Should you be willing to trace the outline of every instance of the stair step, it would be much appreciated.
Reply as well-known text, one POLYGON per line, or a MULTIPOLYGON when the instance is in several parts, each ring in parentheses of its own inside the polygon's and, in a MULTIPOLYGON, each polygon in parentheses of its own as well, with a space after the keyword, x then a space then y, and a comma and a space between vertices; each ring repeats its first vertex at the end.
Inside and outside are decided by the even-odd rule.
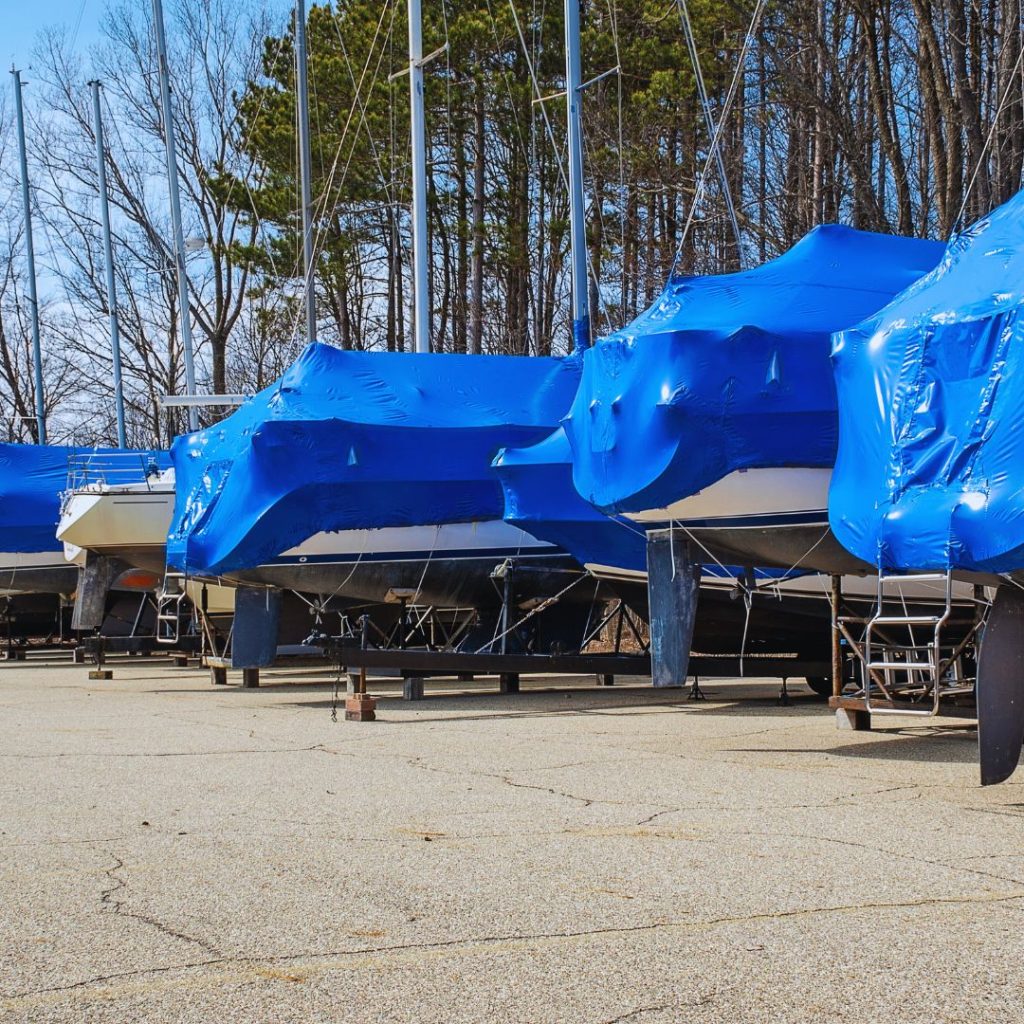
POLYGON ((944 573, 915 573, 917 574, 893 575, 883 575, 879 576, 879 581, 884 584, 888 583, 911 582, 941 582, 945 583, 948 579, 948 575, 944 573))
POLYGON ((934 666, 929 662, 905 662, 873 661, 867 664, 870 669, 877 669, 882 670, 886 669, 901 670, 932 671, 934 666))
POLYGON ((895 615, 878 616, 871 620, 871 625, 903 625, 926 624, 937 624, 942 621, 943 617, 934 615, 895 615))

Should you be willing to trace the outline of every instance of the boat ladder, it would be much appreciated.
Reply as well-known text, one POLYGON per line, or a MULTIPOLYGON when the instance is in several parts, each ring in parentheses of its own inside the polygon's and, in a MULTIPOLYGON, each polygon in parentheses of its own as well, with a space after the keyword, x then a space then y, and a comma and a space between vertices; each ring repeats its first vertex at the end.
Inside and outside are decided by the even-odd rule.
POLYGON ((945 640, 944 634, 953 614, 952 572, 948 571, 910 574, 879 573, 877 580, 877 601, 864 633, 864 709, 874 714, 909 714, 932 716, 938 714, 942 697, 971 692, 971 682, 961 679, 961 656, 966 646, 966 640, 954 646, 945 640), (928 602, 908 597, 901 589, 906 584, 934 584, 936 600, 928 602))
POLYGON ((187 596, 186 577, 183 573, 166 573, 157 601, 156 642, 169 645, 177 644, 181 634, 182 606, 187 596))

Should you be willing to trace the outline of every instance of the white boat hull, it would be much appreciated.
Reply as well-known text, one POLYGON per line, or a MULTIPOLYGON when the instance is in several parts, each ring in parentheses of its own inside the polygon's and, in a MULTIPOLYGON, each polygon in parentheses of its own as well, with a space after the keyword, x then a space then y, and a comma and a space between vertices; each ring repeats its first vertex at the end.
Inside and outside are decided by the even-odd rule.
POLYGON ((31 593, 42 593, 59 594, 67 596, 74 592, 77 582, 77 568, 67 563, 59 551, 46 552, 0 552, 0 597, 31 593))

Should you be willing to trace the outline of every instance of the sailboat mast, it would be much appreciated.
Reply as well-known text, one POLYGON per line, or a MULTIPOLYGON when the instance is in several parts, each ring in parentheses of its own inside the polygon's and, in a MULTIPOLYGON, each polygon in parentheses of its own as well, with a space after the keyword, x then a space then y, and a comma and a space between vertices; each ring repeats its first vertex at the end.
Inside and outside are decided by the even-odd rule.
POLYGON ((413 282, 415 351, 419 353, 430 353, 430 318, 428 281, 429 267, 428 250, 424 88, 421 0, 408 0, 412 173, 413 282))
POLYGON ((302 211, 304 286, 307 342, 316 342, 316 318, 312 214, 311 151, 309 131, 309 108, 307 62, 306 17, 304 0, 296 0, 295 9, 296 73, 300 184, 302 211))
POLYGON ((121 360, 115 277, 114 272, 105 163, 105 150, 99 91, 101 82, 94 80, 89 83, 92 93, 94 124, 94 133, 96 142, 98 177, 97 181, 103 239, 109 326, 118 444, 121 449, 126 448, 126 435, 121 360))
MULTIPOLYGON (((153 0, 153 7, 157 54, 161 107, 164 131, 171 221, 172 225, 178 296, 180 332, 184 359, 187 395, 194 396, 196 392, 190 313, 189 290, 185 261, 185 250, 181 215, 174 130, 162 0, 153 0)), ((196 406, 190 405, 188 410, 189 430, 194 431, 199 427, 196 406)))
POLYGON ((581 351, 591 344, 584 204, 581 105, 580 0, 565 0, 566 67, 566 93, 568 124, 568 170, 569 188, 571 284, 574 350, 581 351))
POLYGON ((25 234, 28 269, 28 293, 30 310, 35 400, 35 412, 38 444, 47 444, 43 383, 37 286, 32 228, 31 198, 28 177, 22 86, 20 71, 12 68, 15 82, 15 100, 25 234))

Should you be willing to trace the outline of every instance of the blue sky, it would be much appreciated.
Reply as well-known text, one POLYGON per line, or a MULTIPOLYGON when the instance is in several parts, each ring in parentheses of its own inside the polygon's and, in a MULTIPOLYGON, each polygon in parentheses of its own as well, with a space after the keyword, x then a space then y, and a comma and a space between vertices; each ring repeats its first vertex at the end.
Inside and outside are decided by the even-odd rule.
POLYGON ((37 35, 42 29, 53 26, 66 26, 73 32, 77 29, 76 42, 78 46, 87 46, 98 37, 98 27, 105 5, 105 0, 12 0, 4 5, 3 27, 0 35, 0 58, 6 71, 13 62, 23 69, 29 67, 31 50, 37 35))

